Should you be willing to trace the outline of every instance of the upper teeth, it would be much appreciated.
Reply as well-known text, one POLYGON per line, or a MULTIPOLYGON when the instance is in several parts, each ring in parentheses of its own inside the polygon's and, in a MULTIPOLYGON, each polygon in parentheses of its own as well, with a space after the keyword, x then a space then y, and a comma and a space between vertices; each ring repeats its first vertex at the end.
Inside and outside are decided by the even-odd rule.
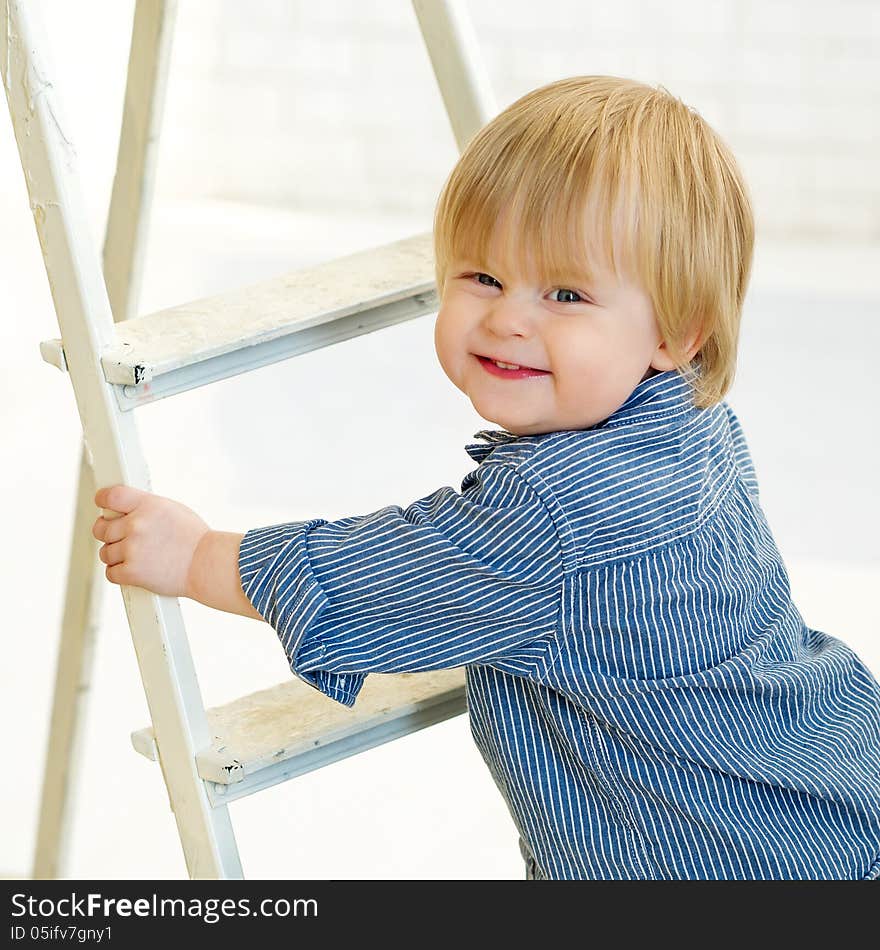
POLYGON ((497 360, 492 361, 499 367, 501 368, 513 370, 521 368, 519 365, 507 363, 497 360))

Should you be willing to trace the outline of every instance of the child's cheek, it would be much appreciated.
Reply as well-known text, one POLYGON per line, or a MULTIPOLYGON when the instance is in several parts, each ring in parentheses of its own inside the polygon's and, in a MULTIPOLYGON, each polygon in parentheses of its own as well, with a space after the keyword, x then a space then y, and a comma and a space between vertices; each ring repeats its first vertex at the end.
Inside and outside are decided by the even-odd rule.
POLYGON ((441 366, 449 379, 456 385, 460 385, 460 373, 456 364, 461 362, 461 358, 456 352, 455 341, 456 335, 450 327, 448 318, 441 309, 435 325, 434 342, 436 355, 441 366))

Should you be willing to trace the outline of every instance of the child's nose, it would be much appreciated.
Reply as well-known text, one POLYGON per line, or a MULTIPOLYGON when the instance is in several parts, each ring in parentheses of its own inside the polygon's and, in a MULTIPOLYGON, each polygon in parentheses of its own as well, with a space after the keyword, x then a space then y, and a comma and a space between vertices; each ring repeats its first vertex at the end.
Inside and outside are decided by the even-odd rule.
POLYGON ((532 334, 531 318, 526 307, 522 303, 510 299, 498 298, 492 305, 486 315, 485 322, 489 331, 495 335, 502 337, 513 336, 528 337, 532 334))

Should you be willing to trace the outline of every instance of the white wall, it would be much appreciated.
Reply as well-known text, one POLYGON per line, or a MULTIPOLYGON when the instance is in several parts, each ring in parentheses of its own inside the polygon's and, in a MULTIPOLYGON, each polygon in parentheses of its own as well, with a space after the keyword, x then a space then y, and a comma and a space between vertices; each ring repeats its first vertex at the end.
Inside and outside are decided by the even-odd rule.
MULTIPOLYGON (((873 0, 616 0, 611 4, 578 0, 469 0, 468 5, 500 109, 534 86, 574 73, 612 73, 661 84, 705 115, 734 148, 753 191, 759 225, 767 235, 871 240, 880 238, 880 124, 878 62, 880 58, 880 5, 873 0)), ((331 209, 404 212, 429 220, 435 197, 455 156, 454 145, 409 0, 326 0, 317 4, 298 0, 180 2, 159 183, 167 197, 213 197, 322 212, 331 209)), ((132 0, 41 1, 59 39, 58 62, 78 94, 70 109, 93 175, 95 195, 107 199, 122 91, 132 0)))
MULTIPOLYGON (((569 74, 619 73, 665 86, 704 114, 732 144, 753 187, 760 222, 767 233, 880 237, 880 111, 877 107, 880 48, 880 6, 873 0, 674 0, 500 2, 496 0, 469 0, 470 9, 500 108, 534 87, 569 74)), ((411 6, 404 0, 242 3, 226 2, 181 4, 181 27, 169 114, 174 131, 167 139, 168 159, 179 171, 166 182, 175 193, 194 193, 319 209, 330 207, 414 211, 426 215, 454 157, 453 145, 411 6)))

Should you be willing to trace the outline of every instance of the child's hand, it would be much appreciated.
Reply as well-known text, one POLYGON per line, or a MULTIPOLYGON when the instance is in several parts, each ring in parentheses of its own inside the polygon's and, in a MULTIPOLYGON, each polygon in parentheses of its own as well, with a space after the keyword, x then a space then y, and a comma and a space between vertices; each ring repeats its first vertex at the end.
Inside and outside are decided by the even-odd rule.
POLYGON ((114 517, 98 517, 92 528, 93 537, 104 543, 99 552, 100 560, 108 565, 104 575, 114 584, 137 586, 165 596, 189 596, 190 570, 197 545, 210 528, 195 512, 173 500, 122 485, 99 489, 95 496, 97 507, 120 513, 114 517))

